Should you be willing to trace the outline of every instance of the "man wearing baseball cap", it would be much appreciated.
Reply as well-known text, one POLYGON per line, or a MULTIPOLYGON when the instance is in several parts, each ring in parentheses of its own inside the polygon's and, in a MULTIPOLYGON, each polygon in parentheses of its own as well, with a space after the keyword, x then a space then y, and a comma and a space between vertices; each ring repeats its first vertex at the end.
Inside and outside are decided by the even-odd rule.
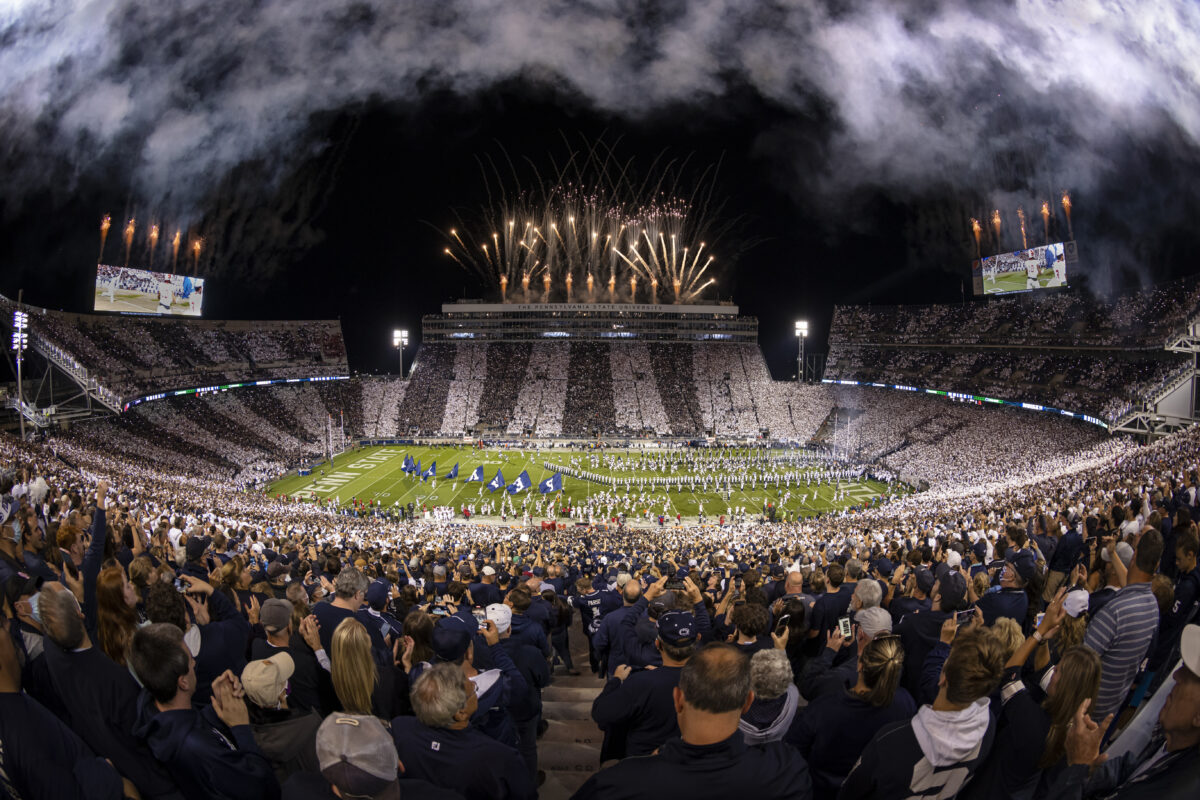
POLYGON ((654 645, 662 659, 662 666, 655 669, 634 671, 626 664, 619 665, 593 704, 591 717, 605 733, 604 756, 614 758, 645 755, 653 752, 665 741, 678 733, 674 694, 682 670, 695 650, 698 640, 698 633, 693 615, 690 611, 669 610, 659 615, 654 645))
POLYGON ((1200 625, 1191 624, 1184 628, 1181 639, 1181 663, 1172 676, 1175 682, 1159 714, 1157 731, 1143 750, 1109 760, 1100 754, 1100 743, 1111 721, 1111 716, 1098 724, 1089 715, 1089 702, 1081 704, 1068 730, 1066 742, 1068 767, 1051 788, 1047 797, 1066 800, 1097 797, 1115 798, 1121 800, 1159 800, 1194 797, 1200 793, 1200 625))
POLYGON ((1027 550, 1011 551, 1007 554, 1005 564, 1000 576, 998 590, 989 591, 980 598, 977 605, 983 612, 984 624, 990 627, 1000 618, 1005 617, 1011 618, 1024 628, 1028 611, 1029 595, 1026 588, 1037 576, 1036 558, 1031 550, 1027 550))
POLYGON ((299 631, 293 630, 292 618, 293 604, 286 600, 274 598, 265 601, 260 609, 259 618, 267 638, 255 638, 251 643, 249 656, 253 659, 267 659, 278 652, 287 654, 295 668, 289 681, 290 693, 288 700, 290 707, 320 711, 321 706, 318 688, 320 669, 329 669, 329 659, 321 645, 315 617, 310 617, 302 621, 299 631))
POLYGON ((313 747, 314 735, 322 720, 317 713, 289 707, 288 683, 294 672, 294 662, 287 652, 280 651, 267 658, 250 661, 242 671, 241 680, 247 703, 251 727, 256 743, 270 762, 278 780, 282 782, 291 774, 298 771, 314 771, 317 765, 313 747))
POLYGON ((399 760, 392 737, 382 723, 375 717, 334 713, 325 719, 317 730, 315 744, 320 773, 300 772, 293 774, 283 787, 283 795, 291 800, 331 800, 350 797, 377 800, 417 799, 422 800, 457 800, 461 795, 434 786, 417 778, 400 778, 399 760))
POLYGON ((469 584, 468 589, 473 605, 485 607, 503 601, 499 590, 496 585, 496 569, 490 565, 485 565, 481 571, 480 581, 469 584))
POLYGON ((902 685, 915 697, 920 696, 920 681, 925 658, 940 640, 942 624, 954 613, 965 608, 967 604, 967 588, 965 579, 960 572, 948 571, 942 578, 934 582, 931 591, 932 606, 930 610, 906 615, 894 629, 901 637, 905 655, 905 661, 902 685))
POLYGON ((514 618, 511 607, 502 603, 488 605, 485 610, 486 618, 494 623, 500 638, 499 646, 504 649, 525 680, 526 688, 524 692, 511 691, 508 710, 518 731, 519 739, 518 749, 529 768, 531 780, 537 781, 537 732, 542 716, 542 703, 541 690, 550 685, 550 672, 548 663, 538 648, 512 637, 512 622, 514 618))

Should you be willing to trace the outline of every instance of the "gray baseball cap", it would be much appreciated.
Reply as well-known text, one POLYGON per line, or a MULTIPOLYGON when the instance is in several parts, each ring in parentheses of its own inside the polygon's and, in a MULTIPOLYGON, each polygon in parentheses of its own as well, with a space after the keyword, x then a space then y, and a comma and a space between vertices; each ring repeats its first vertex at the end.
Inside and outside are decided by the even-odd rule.
POLYGON ((352 795, 357 797, 384 798, 399 798, 398 773, 398 756, 392 736, 375 716, 334 713, 327 717, 318 728, 316 735, 316 752, 321 773, 332 785, 337 786, 343 796, 352 795))

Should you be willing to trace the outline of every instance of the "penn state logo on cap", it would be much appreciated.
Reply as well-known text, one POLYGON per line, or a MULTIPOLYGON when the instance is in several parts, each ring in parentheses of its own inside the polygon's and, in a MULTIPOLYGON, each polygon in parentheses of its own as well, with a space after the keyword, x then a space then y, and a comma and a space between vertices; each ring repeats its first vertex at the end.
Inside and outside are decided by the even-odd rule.
POLYGON ((694 617, 690 611, 667 611, 660 616, 658 622, 658 637, 671 646, 682 646, 694 643, 696 639, 696 630, 694 617))

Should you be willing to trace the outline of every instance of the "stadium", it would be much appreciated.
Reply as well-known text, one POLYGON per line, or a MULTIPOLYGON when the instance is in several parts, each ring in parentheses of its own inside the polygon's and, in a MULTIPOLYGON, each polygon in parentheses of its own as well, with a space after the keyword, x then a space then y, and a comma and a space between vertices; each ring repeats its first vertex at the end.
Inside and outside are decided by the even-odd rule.
MULTIPOLYGON (((113 475, 122 488, 117 513, 144 519, 150 552, 172 561, 169 526, 184 526, 196 542, 205 530, 253 554, 255 539, 278 553, 300 545, 298 569, 308 571, 303 548, 381 535, 433 569, 441 552, 522 549, 538 563, 573 559, 579 543, 607 536, 618 553, 626 540, 662 544, 686 539, 731 553, 790 554, 806 565, 807 542, 821 541, 876 564, 900 563, 916 535, 951 555, 958 535, 969 548, 1001 546, 996 530, 1028 513, 1037 531, 1057 515, 1068 525, 1101 513, 1150 462, 1160 470, 1147 488, 1152 507, 1195 489, 1195 342, 1200 293, 1191 279, 1103 302, 1068 293, 964 305, 835 308, 824 374, 811 381, 772 381, 759 346, 757 321, 732 305, 449 303, 422 321, 421 342, 404 377, 352 375, 339 321, 245 322, 62 313, 3 300, 6 320, 25 314, 25 374, 37 377, 7 408, 22 415, 27 443, 4 439, 7 461, 64 487, 87 487, 90 475, 113 475), (1016 305, 1041 325, 998 326, 1016 305), (1077 487, 1114 486, 1112 496, 1077 487), (1065 329, 1060 319, 1088 321, 1065 329)), ((547 698, 550 735, 537 746, 548 795, 572 793, 600 764, 589 746, 562 742, 593 723, 547 698)), ((586 680, 581 688, 546 689, 546 696, 592 696, 586 680)), ((588 636, 577 634, 575 659, 588 659, 588 636)), ((761 565, 767 587, 780 561, 761 565)))
POLYGON ((0 186, 0 320, 10 346, 0 390, 0 791, 4 798, 595 800, 891 800, 1080 800, 1195 797, 1200 788, 1200 248, 1200 127, 1194 65, 1200 14, 1182 4, 1095 9, 1066 1, 961 9, 941 3, 682 4, 613 9, 573 3, 333 4, 321 9, 213 0, 200 9, 98 3, 16 4, 0 38, 0 122, 9 177, 0 186))

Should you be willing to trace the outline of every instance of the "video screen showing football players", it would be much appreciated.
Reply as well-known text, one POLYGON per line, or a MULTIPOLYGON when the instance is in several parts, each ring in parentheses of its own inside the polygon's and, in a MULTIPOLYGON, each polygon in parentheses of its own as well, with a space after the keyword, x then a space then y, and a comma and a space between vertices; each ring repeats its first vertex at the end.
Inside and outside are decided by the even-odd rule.
POLYGON ((1063 243, 1054 243, 1008 253, 998 254, 973 262, 972 273, 974 291, 976 295, 1004 294, 1068 286, 1067 263, 1063 243))
POLYGON ((108 312, 189 316, 201 317, 205 279, 195 277, 98 264, 95 287, 94 310, 108 312))

